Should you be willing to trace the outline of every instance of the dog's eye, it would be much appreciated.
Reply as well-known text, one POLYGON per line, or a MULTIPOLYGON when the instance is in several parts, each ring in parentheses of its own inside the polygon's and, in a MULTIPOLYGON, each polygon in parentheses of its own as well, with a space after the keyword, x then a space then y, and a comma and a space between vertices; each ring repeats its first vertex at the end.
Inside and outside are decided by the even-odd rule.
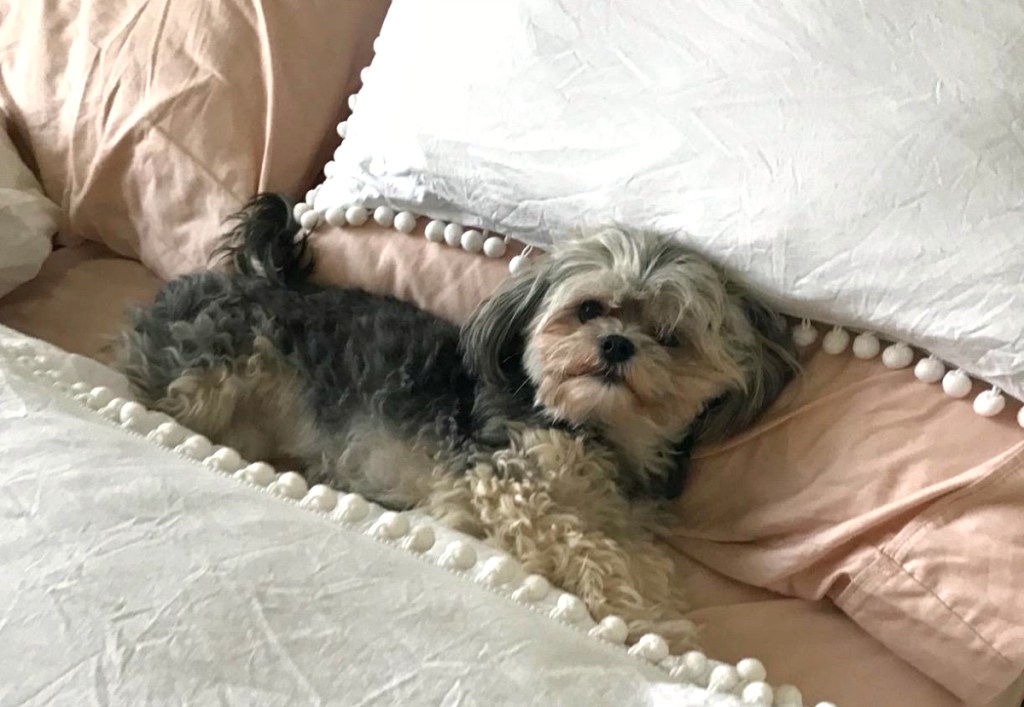
POLYGON ((664 332, 658 338, 659 344, 667 348, 676 348, 681 344, 677 336, 674 332, 664 332))
POLYGON ((602 303, 596 300, 586 300, 579 305, 577 311, 577 315, 580 322, 584 323, 602 316, 604 313, 604 307, 602 303))

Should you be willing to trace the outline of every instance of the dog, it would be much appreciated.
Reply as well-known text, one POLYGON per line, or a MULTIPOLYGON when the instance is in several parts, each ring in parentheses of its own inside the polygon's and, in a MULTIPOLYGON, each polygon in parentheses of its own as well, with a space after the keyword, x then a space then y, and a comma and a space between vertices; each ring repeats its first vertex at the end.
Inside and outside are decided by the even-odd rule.
POLYGON ((692 643, 692 625, 682 619, 687 605, 674 583, 671 558, 653 536, 667 522, 662 505, 682 492, 691 449, 697 443, 718 440, 749 425, 780 392, 797 368, 786 322, 718 268, 671 237, 609 228, 558 246, 513 276, 480 305, 462 329, 398 299, 313 283, 310 236, 296 221, 286 197, 260 193, 246 205, 217 252, 231 267, 182 277, 164 286, 150 307, 135 312, 119 346, 119 364, 139 401, 251 459, 296 460, 309 481, 363 495, 391 509, 422 509, 449 525, 503 547, 531 571, 580 596, 596 620, 615 614, 626 620, 630 641, 657 630, 679 647, 692 643))

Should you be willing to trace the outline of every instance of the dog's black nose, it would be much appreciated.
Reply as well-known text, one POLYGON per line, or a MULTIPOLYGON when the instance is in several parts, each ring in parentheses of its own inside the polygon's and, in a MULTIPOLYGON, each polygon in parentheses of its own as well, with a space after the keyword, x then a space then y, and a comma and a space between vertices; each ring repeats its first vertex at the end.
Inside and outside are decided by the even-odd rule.
POLYGON ((625 337, 620 335, 610 335, 603 338, 600 343, 600 351, 602 359, 609 364, 620 364, 629 360, 634 354, 636 350, 635 346, 632 341, 625 337))

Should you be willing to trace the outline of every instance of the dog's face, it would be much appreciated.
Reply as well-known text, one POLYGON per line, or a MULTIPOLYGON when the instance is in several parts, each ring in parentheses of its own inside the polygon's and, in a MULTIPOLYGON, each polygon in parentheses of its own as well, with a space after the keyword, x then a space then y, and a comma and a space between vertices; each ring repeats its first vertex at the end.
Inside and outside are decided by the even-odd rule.
POLYGON ((563 245, 516 277, 481 307, 464 331, 463 344, 470 364, 481 377, 496 384, 508 378, 509 366, 520 366, 535 387, 535 403, 551 419, 596 429, 640 467, 650 466, 683 438, 707 407, 701 429, 732 428, 753 418, 776 393, 788 377, 788 333, 780 319, 749 299, 713 265, 670 238, 608 230, 563 245), (716 406, 731 419, 712 420, 716 406), (730 394, 742 399, 728 406, 730 394))
POLYGON ((587 249, 588 259, 575 252, 571 268, 552 286, 528 327, 523 356, 524 367, 536 389, 536 403, 554 419, 601 428, 612 436, 647 444, 678 440, 705 405, 732 384, 741 385, 744 371, 723 349, 719 317, 724 294, 723 284, 704 262, 686 258, 651 263, 631 262, 608 248, 603 252, 587 249))

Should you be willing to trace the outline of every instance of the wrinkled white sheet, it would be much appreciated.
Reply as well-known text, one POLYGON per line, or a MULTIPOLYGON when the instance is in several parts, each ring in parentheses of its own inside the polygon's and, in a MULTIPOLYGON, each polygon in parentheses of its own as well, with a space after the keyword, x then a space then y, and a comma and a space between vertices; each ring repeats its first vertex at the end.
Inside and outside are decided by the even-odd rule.
MULTIPOLYGON (((189 461, 115 425, 58 393, 11 362, 5 345, 24 338, 0 326, 0 705, 341 705, 581 705, 739 705, 739 699, 670 680, 666 672, 430 562, 189 461)), ((98 364, 34 343, 63 362, 68 375, 125 391, 123 380, 98 364)))
POLYGON ((381 199, 422 214, 484 227, 545 247, 574 230, 615 222, 677 233, 712 257, 741 272, 763 296, 787 313, 875 331, 918 345, 1024 399, 1024 55, 1024 6, 1017 0, 938 0, 925 4, 893 0, 824 0, 759 3, 731 0, 666 3, 655 0, 548 0, 469 2, 462 0, 395 0, 377 44, 378 49, 332 172, 316 199, 316 207, 381 199))
POLYGON ((36 276, 51 249, 51 237, 56 233, 59 209, 56 204, 44 195, 38 182, 30 170, 21 160, 15 148, 3 127, 3 117, 0 115, 0 297, 36 276))

